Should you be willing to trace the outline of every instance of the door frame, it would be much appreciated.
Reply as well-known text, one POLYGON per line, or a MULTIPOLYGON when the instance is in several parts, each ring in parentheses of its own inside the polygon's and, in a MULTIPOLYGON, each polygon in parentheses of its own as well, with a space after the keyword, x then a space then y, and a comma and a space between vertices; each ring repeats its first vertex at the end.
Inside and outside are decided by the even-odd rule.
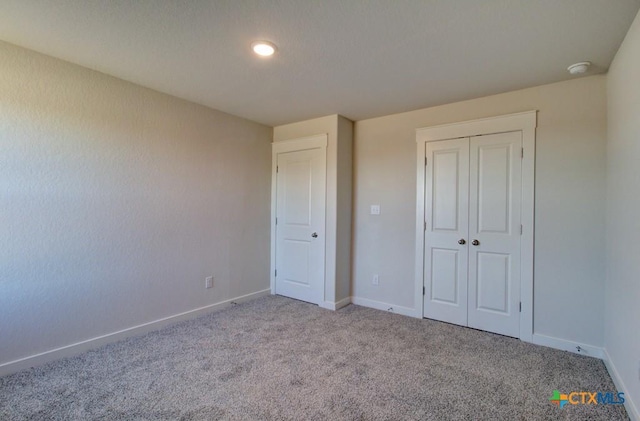
MULTIPOLYGON (((276 226, 277 204, 277 164, 278 154, 282 153, 293 152, 316 149, 322 150, 322 161, 321 165, 326 168, 326 155, 328 140, 328 134, 317 135, 272 143, 272 167, 271 190, 271 219, 270 223, 271 227, 270 244, 270 288, 272 296, 276 294, 276 279, 275 275, 276 265, 276 226)), ((323 278, 321 303, 324 302, 325 296, 326 274, 326 270, 323 278)), ((325 240, 325 270, 326 268, 326 257, 329 246, 325 240)), ((326 185, 325 187, 325 208, 326 206, 326 185)), ((325 217, 325 229, 326 227, 326 215, 325 217)))
POLYGON ((522 307, 520 314, 520 339, 527 342, 533 342, 533 286, 534 264, 534 208, 535 186, 535 132, 537 125, 537 110, 525 112, 416 129, 416 166, 417 170, 416 205, 416 237, 414 309, 416 317, 423 318, 424 255, 425 217, 425 169, 426 143, 436 141, 521 130, 523 143, 521 217, 523 227, 521 243, 521 291, 520 299, 522 307))

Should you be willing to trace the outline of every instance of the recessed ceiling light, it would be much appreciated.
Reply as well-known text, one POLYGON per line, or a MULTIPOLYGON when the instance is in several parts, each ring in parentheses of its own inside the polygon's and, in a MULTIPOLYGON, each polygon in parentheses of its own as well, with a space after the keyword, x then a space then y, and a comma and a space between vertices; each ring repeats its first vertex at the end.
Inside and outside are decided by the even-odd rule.
POLYGON ((591 64, 590 62, 586 61, 585 62, 581 62, 573 64, 567 68, 568 72, 573 75, 585 73, 588 69, 591 64))
POLYGON ((276 51, 276 47, 273 43, 266 41, 256 41, 251 44, 251 47, 254 52, 255 53, 260 56, 267 57, 274 55, 276 51))

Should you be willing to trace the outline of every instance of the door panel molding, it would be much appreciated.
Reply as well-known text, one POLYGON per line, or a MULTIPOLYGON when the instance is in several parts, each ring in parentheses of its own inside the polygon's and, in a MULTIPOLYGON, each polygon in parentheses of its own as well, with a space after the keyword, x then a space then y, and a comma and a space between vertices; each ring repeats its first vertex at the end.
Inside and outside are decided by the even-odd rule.
POLYGON ((519 338, 527 342, 533 342, 533 311, 534 221, 535 133, 537 122, 537 110, 463 122, 416 129, 416 157, 417 179, 416 196, 417 200, 416 211, 416 251, 415 260, 414 307, 416 317, 424 317, 423 292, 425 269, 425 222, 430 223, 426 214, 426 203, 425 190, 426 182, 425 159, 427 148, 427 143, 437 141, 517 131, 522 132, 521 203, 521 219, 522 229, 520 255, 520 300, 521 304, 519 338))
POLYGON ((431 297, 432 301, 436 301, 449 304, 457 305, 459 304, 457 282, 454 281, 459 277, 458 269, 459 261, 459 250, 436 248, 432 248, 431 253, 432 257, 432 261, 435 261, 434 256, 436 254, 444 255, 437 261, 440 262, 447 263, 451 266, 451 270, 449 272, 453 274, 453 282, 448 282, 443 285, 439 280, 434 278, 434 273, 442 273, 446 271, 437 269, 436 264, 432 264, 432 268, 430 276, 432 280, 430 287, 431 297))

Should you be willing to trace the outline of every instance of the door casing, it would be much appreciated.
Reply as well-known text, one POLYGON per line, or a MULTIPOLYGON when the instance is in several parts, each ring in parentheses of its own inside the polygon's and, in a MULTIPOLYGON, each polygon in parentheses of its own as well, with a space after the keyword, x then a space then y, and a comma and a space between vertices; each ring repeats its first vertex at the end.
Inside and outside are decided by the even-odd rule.
POLYGON ((537 123, 537 110, 520 113, 416 129, 416 164, 417 168, 416 207, 416 237, 414 309, 418 318, 423 318, 424 257, 425 197, 425 159, 427 142, 515 131, 521 131, 523 152, 522 167, 522 178, 521 219, 523 227, 521 243, 521 277, 520 300, 522 307, 520 314, 520 339, 527 342, 533 342, 533 289, 534 243, 535 131, 537 123))

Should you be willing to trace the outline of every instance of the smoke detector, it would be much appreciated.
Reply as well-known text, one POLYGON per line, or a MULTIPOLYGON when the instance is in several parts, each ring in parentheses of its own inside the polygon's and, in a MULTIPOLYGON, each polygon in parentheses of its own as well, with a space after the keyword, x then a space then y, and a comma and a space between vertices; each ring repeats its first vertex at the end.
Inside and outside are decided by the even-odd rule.
POLYGON ((567 69, 568 70, 570 74, 575 75, 582 74, 586 72, 591 65, 591 62, 585 61, 586 62, 581 62, 570 65, 567 69))

